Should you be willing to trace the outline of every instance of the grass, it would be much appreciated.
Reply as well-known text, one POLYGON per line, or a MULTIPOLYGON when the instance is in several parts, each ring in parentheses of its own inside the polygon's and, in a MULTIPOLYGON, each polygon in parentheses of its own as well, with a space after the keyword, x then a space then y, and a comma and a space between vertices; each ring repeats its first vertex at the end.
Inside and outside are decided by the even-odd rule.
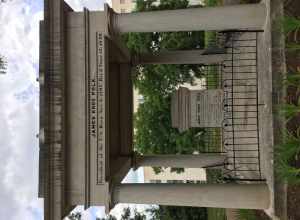
POLYGON ((225 209, 217 208, 208 208, 207 213, 208 211, 207 215, 208 213, 208 220, 225 220, 226 218, 226 214, 225 209))
POLYGON ((289 120, 291 120, 296 114, 300 113, 300 106, 299 106, 292 104, 282 104, 280 107, 279 113, 284 117, 288 119, 289 120))
POLYGON ((257 218, 254 211, 253 210, 243 209, 239 209, 237 215, 239 220, 256 220, 257 218))
MULTIPOLYGON (((282 144, 276 146, 277 152, 276 156, 278 163, 277 161, 276 169, 280 178, 290 184, 300 184, 300 172, 299 163, 297 166, 297 161, 299 161, 300 151, 300 125, 297 125, 296 130, 290 131, 286 130, 282 131, 282 135, 283 139, 282 144)), ((280 106, 279 113, 288 121, 290 121, 300 114, 300 99, 299 97, 297 103, 289 103, 288 98, 286 103, 280 106)), ((297 67, 295 71, 288 73, 284 83, 289 89, 293 89, 294 91, 293 95, 297 96, 300 91, 300 67, 297 67)), ((296 34, 296 37, 300 29, 300 20, 294 17, 286 16, 282 22, 285 34, 288 36, 292 33, 296 34)), ((298 42, 293 43, 287 43, 287 51, 294 51, 299 50, 300 46, 298 42)))
POLYGON ((277 166, 277 172, 280 178, 286 181, 290 184, 300 184, 300 168, 296 168, 293 164, 294 161, 297 160, 300 152, 300 128, 298 128, 297 134, 293 134, 288 131, 287 130, 283 132, 283 142, 282 144, 277 146, 277 155, 276 155, 278 163, 277 166))
POLYGON ((288 43, 286 47, 287 50, 292 51, 296 51, 300 50, 300 44, 294 43, 288 43))
POLYGON ((300 19, 293 17, 289 16, 285 16, 283 20, 283 23, 284 31, 287 35, 288 34, 293 31, 298 31, 300 28, 300 19))

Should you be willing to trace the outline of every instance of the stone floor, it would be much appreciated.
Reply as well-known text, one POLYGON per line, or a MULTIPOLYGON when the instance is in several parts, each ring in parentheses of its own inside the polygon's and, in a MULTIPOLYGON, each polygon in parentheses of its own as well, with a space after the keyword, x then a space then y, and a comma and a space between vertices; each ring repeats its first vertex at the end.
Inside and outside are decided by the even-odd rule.
POLYGON ((272 50, 271 33, 270 0, 266 0, 262 1, 266 4, 268 14, 264 32, 260 35, 260 39, 258 45, 259 51, 258 55, 259 83, 259 89, 260 93, 259 98, 259 102, 264 104, 260 110, 260 115, 259 119, 260 123, 260 130, 261 162, 262 168, 266 178, 267 183, 271 192, 270 196, 271 202, 270 208, 266 211, 269 216, 273 219, 277 219, 275 214, 274 197, 274 168, 273 164, 274 160, 274 145, 273 122, 273 97, 272 64, 272 58, 271 54, 272 50))
MULTIPOLYGON (((278 127, 277 128, 276 115, 273 114, 275 100, 281 98, 276 96, 278 92, 274 86, 275 81, 277 77, 272 69, 272 62, 276 58, 272 56, 272 48, 274 51, 274 44, 271 40, 279 38, 281 37, 272 35, 272 29, 276 29, 271 23, 277 18, 278 10, 274 10, 270 0, 262 0, 262 3, 266 4, 268 14, 266 24, 264 28, 264 32, 258 33, 258 55, 257 59, 258 77, 258 89, 259 93, 258 97, 259 109, 259 127, 260 161, 262 172, 262 177, 265 178, 271 192, 270 197, 271 201, 270 208, 265 212, 273 219, 284 219, 282 211, 275 210, 275 189, 274 166, 274 145, 276 145, 276 139, 274 142, 274 134, 276 134, 278 127), (273 128, 275 122, 275 131, 273 128)), ((255 178, 255 174, 252 172, 244 172, 239 174, 245 178, 255 178)), ((238 36, 239 39, 248 38, 251 33, 245 33, 238 36)), ((225 0, 224 4, 233 4, 238 1, 233 0, 225 0)), ((276 48, 282 49, 283 45, 281 45, 282 41, 278 40, 277 42, 276 48)), ((246 101, 244 100, 239 101, 239 105, 248 104, 250 99, 246 101)), ((244 111, 251 107, 241 106, 240 109, 244 111)), ((252 139, 245 139, 244 141, 251 144, 252 139)), ((284 59, 279 59, 277 62, 284 63, 284 59)), ((249 133, 245 135, 248 137, 255 134, 249 133)), ((247 152, 247 156, 252 154, 256 154, 256 152, 251 153, 247 152)), ((278 0, 271 2, 273 4, 278 3, 278 0)), ((253 67, 247 67, 250 72, 253 67)), ((246 124, 251 124, 251 118, 246 124)), ((249 75, 244 77, 249 78, 249 75)), ((280 6, 280 2, 277 8, 280 6)), ((251 95, 247 96, 250 98, 251 95)), ((249 129, 249 125, 247 125, 249 129)))
POLYGON ((238 170, 234 174, 236 178, 247 179, 265 179, 264 173, 261 171, 260 150, 259 141, 260 137, 259 132, 259 125, 258 116, 264 104, 258 100, 259 94, 257 80, 260 74, 257 68, 257 49, 256 45, 259 40, 262 33, 254 32, 237 32, 228 34, 229 36, 226 44, 228 47, 227 51, 228 55, 227 59, 224 63, 223 79, 223 83, 225 94, 224 104, 227 108, 229 112, 225 115, 224 139, 225 143, 225 147, 230 157, 228 161, 231 165, 230 169, 238 170))

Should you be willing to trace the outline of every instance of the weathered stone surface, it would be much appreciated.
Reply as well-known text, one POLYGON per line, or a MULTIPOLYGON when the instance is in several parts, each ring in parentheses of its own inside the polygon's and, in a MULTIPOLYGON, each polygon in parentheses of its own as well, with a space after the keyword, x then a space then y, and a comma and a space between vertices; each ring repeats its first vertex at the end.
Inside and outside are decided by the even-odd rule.
POLYGON ((190 94, 190 112, 191 116, 190 117, 191 123, 191 127, 220 127, 222 126, 223 116, 223 91, 220 89, 212 89, 214 90, 191 91, 190 94))
POLYGON ((213 127, 221 127, 223 119, 223 92, 221 89, 203 90, 190 90, 180 86, 179 90, 174 93, 172 97, 171 111, 172 121, 172 126, 177 128, 181 131, 187 130, 192 127, 200 127, 204 128, 213 127))

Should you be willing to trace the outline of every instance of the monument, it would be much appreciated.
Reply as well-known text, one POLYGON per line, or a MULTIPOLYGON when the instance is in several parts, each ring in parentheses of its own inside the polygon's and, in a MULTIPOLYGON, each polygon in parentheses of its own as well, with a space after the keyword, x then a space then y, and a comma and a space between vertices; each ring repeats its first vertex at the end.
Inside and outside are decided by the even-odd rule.
POLYGON ((210 63, 222 59, 222 55, 205 55, 202 50, 188 51, 172 51, 159 54, 130 54, 119 39, 120 33, 131 32, 221 30, 241 29, 246 30, 261 30, 265 24, 266 13, 265 4, 242 5, 210 8, 201 8, 122 14, 117 14, 105 4, 104 11, 90 11, 86 9, 82 12, 75 12, 63 0, 45 0, 44 21, 41 22, 40 47, 40 135, 39 197, 44 198, 44 215, 46 220, 60 220, 65 216, 77 205, 84 205, 86 209, 92 206, 104 206, 107 212, 118 203, 132 203, 233 208, 267 209, 270 203, 268 186, 264 184, 121 184, 122 180, 131 168, 142 166, 188 167, 199 168, 224 162, 226 155, 218 154, 178 155, 135 155, 132 143, 132 92, 131 69, 135 64, 160 63, 210 63))
POLYGON ((172 96, 171 105, 172 127, 178 128, 181 132, 193 127, 212 128, 222 127, 223 117, 223 92, 221 89, 201 90, 190 90, 184 87, 180 87, 172 96))

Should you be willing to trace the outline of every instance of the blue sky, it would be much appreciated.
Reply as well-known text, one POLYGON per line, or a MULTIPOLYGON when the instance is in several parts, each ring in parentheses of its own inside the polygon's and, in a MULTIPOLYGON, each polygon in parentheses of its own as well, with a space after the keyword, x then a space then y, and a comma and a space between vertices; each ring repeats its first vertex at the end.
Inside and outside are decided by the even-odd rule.
MULTIPOLYGON (((11 0, 0 4, 0 54, 4 55, 8 63, 6 75, 0 75, 0 159, 1 163, 0 170, 1 175, 0 182, 0 219, 19 220, 41 220, 43 215, 43 201, 37 198, 38 172, 38 142, 36 138, 38 131, 38 104, 39 89, 36 80, 38 73, 39 43, 39 31, 38 26, 39 22, 43 17, 43 0, 11 0)), ((81 10, 84 6, 94 10, 103 8, 103 0, 66 0, 75 10, 81 10)), ((93 208, 84 214, 84 219, 95 219, 95 215, 103 215, 103 210, 100 208, 93 208)), ((135 182, 141 179, 142 173, 140 172, 136 174, 131 173, 127 179, 130 182, 135 182)), ((112 212, 117 215, 122 207, 120 205, 112 212)))

